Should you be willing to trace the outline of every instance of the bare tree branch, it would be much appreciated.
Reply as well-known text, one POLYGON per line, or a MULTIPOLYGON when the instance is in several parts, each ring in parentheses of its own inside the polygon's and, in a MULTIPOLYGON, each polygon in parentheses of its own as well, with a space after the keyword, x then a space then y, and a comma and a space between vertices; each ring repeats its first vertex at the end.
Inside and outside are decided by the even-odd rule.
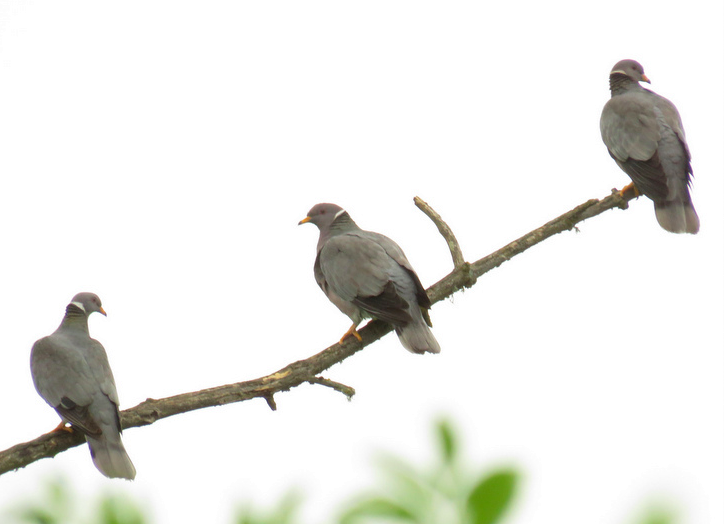
POLYGON ((458 242, 451 228, 442 219, 438 213, 434 210, 424 201, 418 197, 414 197, 414 204, 429 217, 437 227, 440 233, 446 241, 448 245, 453 262, 454 267, 457 268, 465 264, 465 260, 458 242))
POLYGON ((355 393, 354 388, 345 385, 338 382, 327 379, 320 376, 309 380, 308 382, 315 384, 323 385, 331 388, 345 395, 350 402, 355 393))
MULTIPOLYGON (((320 377, 320 373, 339 363, 392 331, 392 326, 376 320, 370 322, 359 331, 362 341, 349 337, 341 344, 337 343, 310 357, 290 364, 272 374, 248 381, 211 388, 160 399, 149 399, 121 413, 123 429, 149 425, 163 418, 199 409, 257 398, 264 398, 272 410, 276 408, 274 395, 307 382, 326 386, 341 392, 350 398, 354 395, 354 388, 320 377)), ((434 222, 448 244, 455 267, 452 272, 426 290, 433 304, 449 297, 461 289, 473 286, 479 277, 520 253, 558 233, 575 228, 580 222, 614 208, 627 209, 629 200, 636 198, 632 190, 623 193, 613 190, 612 194, 601 200, 591 199, 485 257, 472 263, 465 262, 454 234, 435 211, 418 197, 414 201, 434 222)), ((0 452, 0 474, 24 467, 40 459, 52 457, 63 451, 83 443, 84 439, 79 432, 53 431, 28 442, 19 444, 0 452)))

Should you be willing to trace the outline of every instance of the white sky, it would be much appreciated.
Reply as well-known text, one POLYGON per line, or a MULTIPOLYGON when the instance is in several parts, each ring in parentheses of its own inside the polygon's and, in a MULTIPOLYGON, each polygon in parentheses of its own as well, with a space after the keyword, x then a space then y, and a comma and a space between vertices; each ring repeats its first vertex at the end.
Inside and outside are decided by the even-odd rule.
POLYGON ((312 272, 317 229, 296 225, 314 203, 327 200, 344 206, 361 227, 385 233, 402 245, 426 286, 451 271, 448 250, 430 221, 412 205, 415 194, 428 201, 452 226, 471 262, 590 198, 598 198, 628 182, 602 145, 597 123, 608 94, 608 71, 619 58, 635 58, 643 64, 655 90, 675 102, 684 120, 696 177, 692 195, 702 223, 699 236, 673 236, 657 227, 651 202, 640 198, 628 212, 611 211, 539 246, 483 277, 475 288, 435 306, 431 313, 443 353, 421 357, 407 353, 391 335, 323 374, 358 389, 353 402, 326 388, 305 386, 277 396, 277 413, 259 400, 177 416, 123 435, 139 475, 134 483, 107 480, 94 469, 85 445, 0 478, 0 510, 37 492, 43 480, 60 473, 83 495, 120 490, 147 503, 156 523, 228 522, 237 501, 272 505, 291 486, 304 488, 306 522, 330 522, 339 503, 375 481, 372 459, 378 449, 396 453, 424 466, 432 459, 432 420, 448 413, 461 430, 471 469, 514 463, 525 476, 512 522, 625 523, 651 500, 668 499, 686 524, 724 521, 723 161, 723 6, 712 0, 583 2, 281 2, 69 2, 0 0, 0 215, 3 276, 0 280, 2 428, 0 450, 34 438, 57 424, 57 416, 35 393, 27 366, 31 343, 55 330, 71 297, 80 290, 99 293, 110 316, 91 318, 91 332, 108 350, 124 409, 144 400, 259 377, 334 343, 350 323, 317 289, 312 272))

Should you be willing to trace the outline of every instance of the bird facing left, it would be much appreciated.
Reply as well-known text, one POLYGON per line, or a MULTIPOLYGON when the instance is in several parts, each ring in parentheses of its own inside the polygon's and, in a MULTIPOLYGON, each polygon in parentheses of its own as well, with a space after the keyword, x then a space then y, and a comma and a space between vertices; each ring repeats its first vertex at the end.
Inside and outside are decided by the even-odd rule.
POLYGON ((393 325, 404 348, 413 353, 440 353, 440 347, 430 329, 431 325, 428 310, 431 306, 430 300, 418 277, 401 249, 394 241, 378 233, 360 229, 343 208, 334 204, 322 203, 314 206, 299 224, 311 223, 317 226, 320 232, 314 269, 315 279, 329 300, 352 320, 353 324, 342 337, 340 344, 349 336, 362 340, 356 328, 364 318, 375 318, 393 325))
POLYGON ((121 428, 118 396, 114 379, 104 347, 89 335, 88 318, 94 311, 106 315, 99 297, 92 293, 84 292, 76 294, 67 306, 62 322, 55 332, 35 342, 31 350, 30 367, 35 388, 43 399, 56 410, 63 422, 71 424, 71 428, 81 432, 88 443, 94 464, 103 475, 110 478, 135 479, 136 471, 121 441, 121 428))

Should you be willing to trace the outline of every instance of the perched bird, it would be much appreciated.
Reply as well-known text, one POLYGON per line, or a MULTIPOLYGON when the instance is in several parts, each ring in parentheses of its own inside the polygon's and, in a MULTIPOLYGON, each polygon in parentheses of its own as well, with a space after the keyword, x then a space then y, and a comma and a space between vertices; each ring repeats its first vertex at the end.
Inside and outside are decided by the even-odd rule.
POLYGON ((94 464, 103 475, 110 478, 134 479, 136 471, 122 444, 119 404, 115 383, 105 350, 99 342, 89 336, 88 318, 94 311, 106 315, 98 295, 85 292, 74 296, 58 329, 50 335, 36 341, 32 348, 30 363, 33 380, 37 391, 44 400, 57 411, 63 421, 60 428, 66 423, 83 433, 88 443, 94 464))
POLYGON ((360 229, 345 210, 334 204, 322 203, 314 206, 299 224, 310 222, 318 227, 320 232, 314 269, 315 279, 330 301, 352 320, 353 324, 340 341, 351 335, 361 340, 356 328, 364 318, 375 318, 392 324, 403 346, 413 353, 438 353, 441 348, 429 328, 431 324, 427 311, 432 305, 420 281, 400 247, 390 239, 381 234, 360 229))
POLYGON ((640 81, 651 83, 639 63, 633 60, 622 60, 613 67, 609 78, 611 98, 605 105, 601 116, 600 127, 603 140, 609 152, 620 168, 630 176, 637 191, 653 200, 657 221, 663 229, 675 233, 697 233, 699 229, 699 219, 693 206, 689 192, 692 173, 689 151, 680 117, 676 107, 667 99, 641 86, 640 81))

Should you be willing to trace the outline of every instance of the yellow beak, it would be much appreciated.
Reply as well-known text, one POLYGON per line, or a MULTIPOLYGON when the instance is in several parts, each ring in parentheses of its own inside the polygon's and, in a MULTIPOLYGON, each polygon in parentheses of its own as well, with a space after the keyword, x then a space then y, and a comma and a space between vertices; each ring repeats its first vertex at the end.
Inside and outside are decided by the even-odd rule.
POLYGON ((310 221, 311 219, 311 217, 307 216, 298 223, 298 225, 301 225, 310 221))

